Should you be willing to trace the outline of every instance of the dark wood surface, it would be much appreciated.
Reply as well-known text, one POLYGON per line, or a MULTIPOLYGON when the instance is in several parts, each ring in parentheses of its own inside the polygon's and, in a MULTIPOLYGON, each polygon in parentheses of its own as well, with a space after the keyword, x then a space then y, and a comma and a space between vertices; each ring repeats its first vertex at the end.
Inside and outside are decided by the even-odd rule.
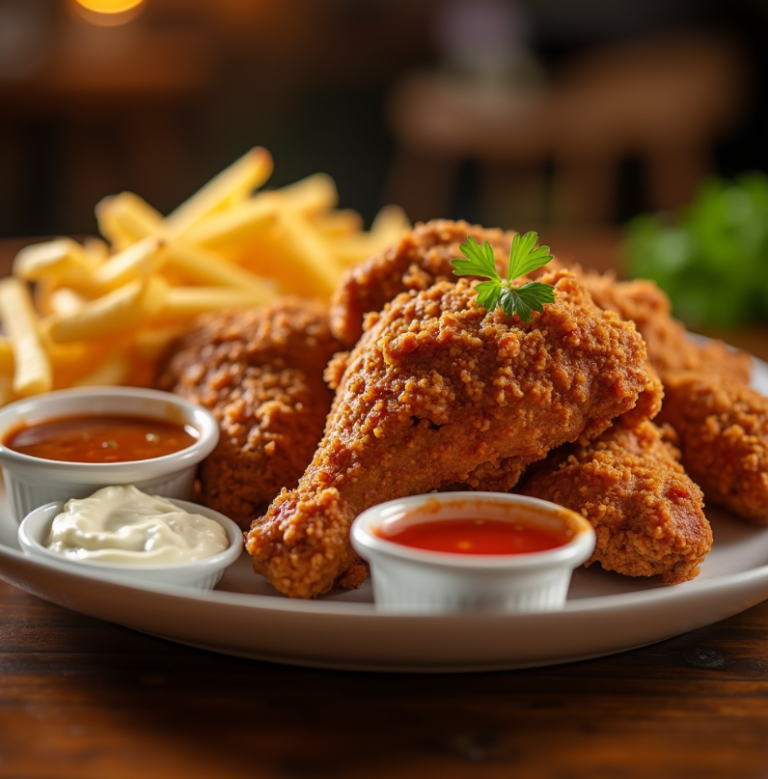
MULTIPOLYGON (((543 669, 468 675, 392 675, 311 670, 236 659, 180 646, 54 606, 0 582, 0 777, 44 777, 114 779, 125 777, 261 777, 292 779, 307 777, 542 777, 765 777, 768 773, 768 601, 718 624, 642 649, 602 659, 543 669)), ((751 336, 764 345, 759 328, 751 336)))

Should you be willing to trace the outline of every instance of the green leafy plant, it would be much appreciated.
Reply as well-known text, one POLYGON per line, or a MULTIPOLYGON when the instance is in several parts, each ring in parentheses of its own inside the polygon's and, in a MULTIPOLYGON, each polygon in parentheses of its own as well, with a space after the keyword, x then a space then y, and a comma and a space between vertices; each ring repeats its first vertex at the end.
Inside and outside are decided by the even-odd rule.
POLYGON ((626 227, 623 248, 624 257, 631 275, 654 279, 669 295, 676 315, 692 326, 730 327, 768 317, 768 176, 756 172, 743 175, 734 182, 713 177, 705 182, 690 205, 675 219, 661 215, 642 215, 630 221, 626 227))
POLYGON ((503 279, 497 271, 494 252, 488 240, 482 246, 471 236, 459 247, 464 258, 451 259, 455 275, 470 275, 488 278, 476 286, 478 303, 491 312, 498 306, 509 316, 518 316, 523 322, 530 322, 533 310, 542 313, 544 304, 555 302, 555 296, 553 286, 538 282, 528 282, 518 287, 512 285, 513 281, 547 264, 552 258, 548 246, 535 247, 538 237, 537 232, 529 232, 522 236, 515 234, 511 248, 507 279, 503 279))

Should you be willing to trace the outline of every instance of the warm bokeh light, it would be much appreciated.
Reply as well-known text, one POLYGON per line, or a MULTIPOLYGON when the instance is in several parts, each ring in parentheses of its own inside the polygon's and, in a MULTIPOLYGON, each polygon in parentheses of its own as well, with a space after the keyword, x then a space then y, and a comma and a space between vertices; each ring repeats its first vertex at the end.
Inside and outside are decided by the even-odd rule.
POLYGON ((97 13, 108 14, 119 14, 130 10, 141 4, 145 0, 76 0, 78 4, 86 9, 97 13))

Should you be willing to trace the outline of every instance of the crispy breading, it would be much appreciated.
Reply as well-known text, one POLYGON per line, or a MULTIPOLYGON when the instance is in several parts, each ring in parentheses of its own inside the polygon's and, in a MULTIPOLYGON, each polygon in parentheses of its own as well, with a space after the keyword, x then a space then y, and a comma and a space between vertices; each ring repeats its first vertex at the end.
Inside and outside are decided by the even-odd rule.
POLYGON ((668 375, 682 371, 698 371, 726 375, 737 381, 748 384, 751 372, 751 358, 747 354, 730 349, 720 341, 702 343, 691 338, 683 324, 672 317, 670 301, 666 295, 652 280, 638 280, 619 282, 611 273, 603 274, 582 271, 577 268, 573 271, 590 292, 596 304, 603 309, 617 312, 623 319, 634 322, 646 342, 649 360, 664 381, 668 375))
POLYGON ((473 284, 464 278, 456 284, 441 282, 424 291, 399 294, 381 314, 369 316, 368 329, 349 356, 336 361, 327 375, 340 383, 319 449, 295 491, 283 490, 264 516, 254 522, 246 540, 256 571, 265 575, 277 589, 296 598, 324 594, 356 561, 349 542, 349 525, 362 510, 388 499, 425 492, 468 479, 480 465, 506 463, 513 484, 529 463, 544 457, 551 448, 577 439, 588 426, 595 436, 611 424, 611 420, 633 408, 649 383, 643 342, 633 325, 597 308, 584 288, 568 272, 557 272, 542 279, 555 285, 556 301, 526 324, 497 309, 489 314, 477 304, 473 284))
POLYGON ((669 376, 666 385, 667 391, 660 418, 672 425, 679 435, 683 462, 690 475, 702 488, 707 501, 719 504, 758 524, 768 524, 768 398, 729 377, 688 373, 669 376))
POLYGON ((221 434, 218 446, 203 464, 200 473, 203 503, 236 520, 246 531, 254 517, 262 513, 283 487, 294 488, 317 447, 333 397, 322 378, 324 366, 339 346, 330 333, 326 306, 314 301, 285 297, 262 309, 217 312, 202 316, 175 346, 157 383, 160 388, 173 391, 211 410, 219 422, 221 434))
POLYGON ((605 569, 630 576, 659 576, 664 583, 673 584, 693 579, 712 544, 712 531, 703 512, 703 494, 678 461, 679 452, 663 438, 661 429, 648 420, 633 426, 617 424, 588 444, 567 445, 554 452, 540 465, 533 466, 521 489, 522 494, 548 500, 580 513, 591 522, 596 532, 596 548, 587 565, 597 562, 605 569))
POLYGON ((378 312, 399 293, 408 290, 425 290, 437 281, 456 281, 450 259, 461 257, 460 246, 470 235, 481 244, 489 240, 495 252, 498 270, 503 273, 507 265, 514 232, 483 228, 463 221, 435 220, 418 225, 393 246, 376 253, 366 260, 347 271, 333 295, 331 303, 331 327, 335 336, 349 348, 362 336, 364 316, 370 312, 378 312))

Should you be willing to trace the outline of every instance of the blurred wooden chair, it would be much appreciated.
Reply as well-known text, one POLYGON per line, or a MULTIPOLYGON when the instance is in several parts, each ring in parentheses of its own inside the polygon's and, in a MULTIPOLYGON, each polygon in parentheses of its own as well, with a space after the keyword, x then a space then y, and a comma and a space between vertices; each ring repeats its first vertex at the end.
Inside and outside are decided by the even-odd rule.
POLYGON ((614 220, 621 161, 634 155, 641 160, 647 180, 649 209, 674 209, 689 201, 699 180, 711 170, 711 155, 714 141, 737 121, 744 105, 745 69, 741 55, 728 39, 710 36, 692 35, 617 44, 587 53, 569 65, 540 93, 473 84, 438 73, 414 74, 399 84, 390 98, 389 117, 398 148, 391 175, 389 198, 402 204, 415 220, 445 214, 452 200, 457 166, 466 159, 478 162, 482 171, 481 192, 483 218, 511 226, 511 222, 535 225, 605 223, 614 220), (497 201, 504 198, 504 179, 520 192, 503 215, 497 201), (551 182, 547 175, 547 165, 551 165, 551 182))

